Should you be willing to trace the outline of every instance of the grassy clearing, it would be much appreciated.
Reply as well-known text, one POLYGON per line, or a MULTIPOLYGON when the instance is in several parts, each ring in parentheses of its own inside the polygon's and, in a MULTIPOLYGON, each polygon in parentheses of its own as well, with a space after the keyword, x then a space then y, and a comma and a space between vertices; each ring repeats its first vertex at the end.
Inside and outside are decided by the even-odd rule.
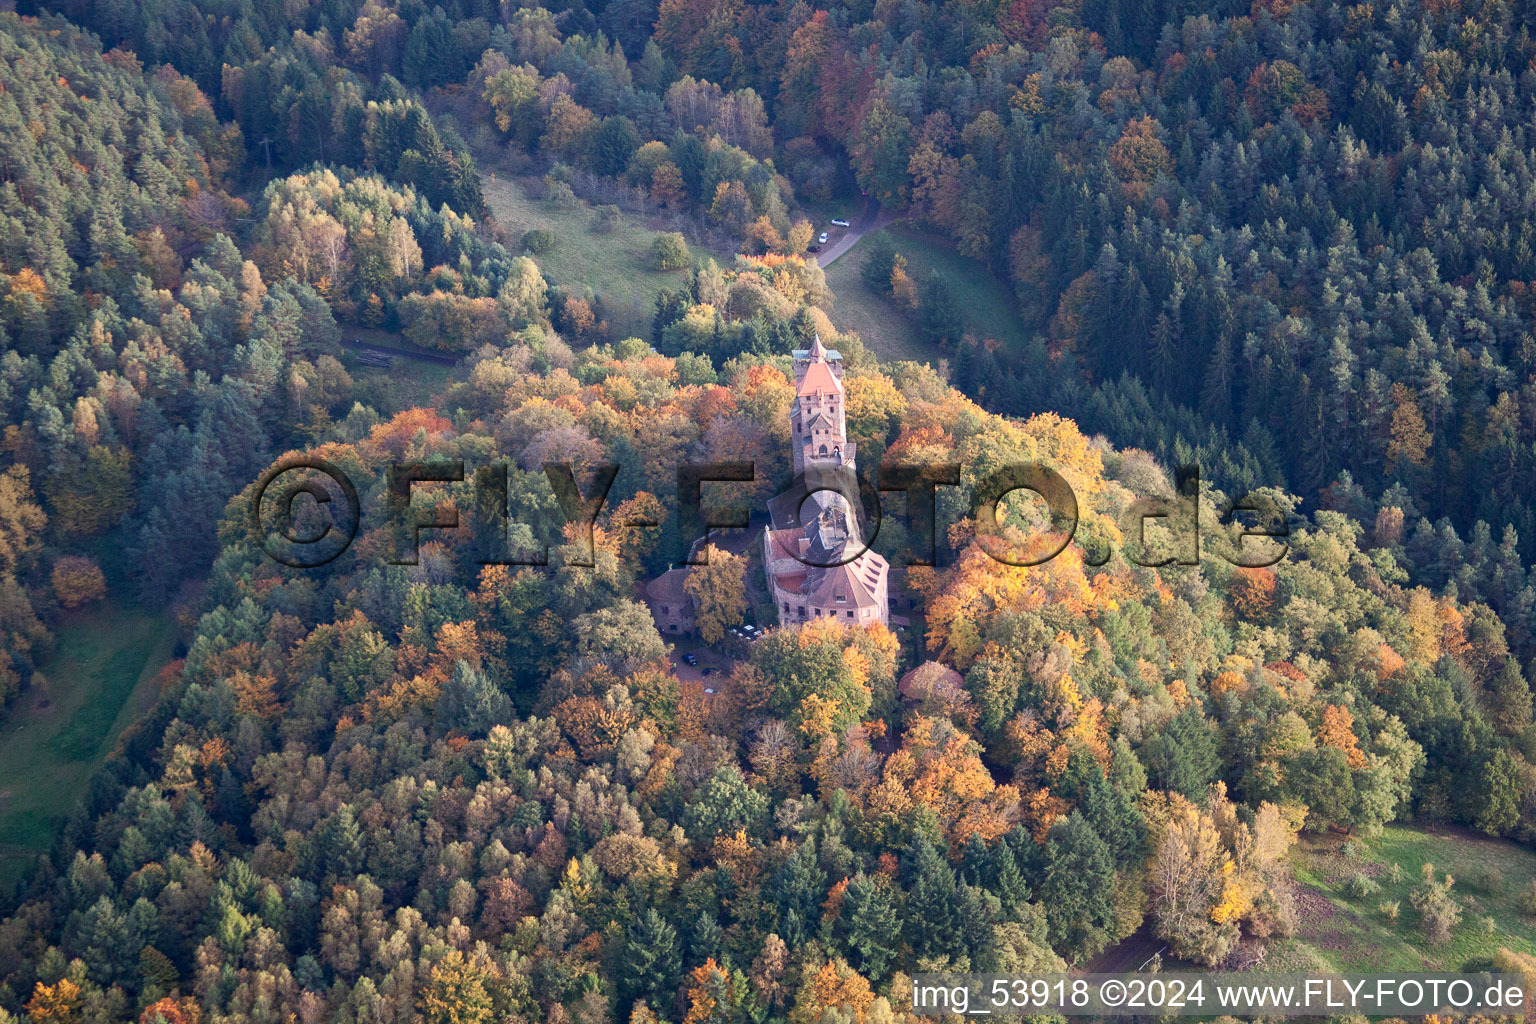
POLYGON ((923 342, 910 315, 893 300, 870 291, 859 275, 875 238, 884 237, 907 259, 909 271, 920 281, 926 273, 938 274, 947 284, 965 318, 967 330, 978 337, 995 339, 1011 352, 1022 351, 1030 333, 1020 318, 1012 291, 983 264, 963 256, 945 243, 897 225, 869 234, 825 271, 827 280, 836 297, 833 321, 840 327, 853 331, 883 359, 911 359, 936 363, 943 353, 923 342))
MULTIPOLYGON (((649 247, 662 226, 651 227, 634 215, 622 214, 612 232, 592 232, 593 207, 584 201, 562 210, 533 196, 529 182, 513 176, 485 177, 481 181, 490 209, 509 234, 513 249, 524 231, 550 229, 558 237, 554 249, 534 257, 549 279, 568 288, 587 290, 603 299, 605 314, 616 338, 631 336, 649 338, 655 293, 684 283, 685 271, 664 272, 653 269, 649 247)), ((875 233, 887 236, 915 269, 941 274, 966 313, 968 328, 979 336, 995 338, 1011 348, 1021 347, 1026 337, 1011 292, 983 265, 960 255, 950 246, 897 226, 871 234, 826 270, 827 282, 836 296, 832 319, 839 328, 853 331, 884 360, 906 359, 936 363, 943 355, 922 341, 910 317, 891 300, 870 292, 858 275, 875 233)), ((830 216, 854 217, 857 203, 830 203, 816 210, 819 231, 828 229, 830 216)), ((711 257, 728 266, 734 254, 709 249, 690 237, 690 247, 698 258, 711 257)))
POLYGON ((1353 839, 1360 852, 1346 858, 1338 836, 1303 836, 1295 860, 1300 927, 1296 939, 1277 948, 1265 964, 1264 970, 1305 969, 1309 961, 1319 960, 1340 970, 1377 971, 1459 970, 1470 961, 1488 959, 1501 947, 1536 954, 1536 921, 1518 908, 1520 895, 1536 877, 1536 854, 1513 844, 1458 831, 1390 826, 1373 839, 1353 839), (1439 876, 1448 872, 1457 880, 1453 892, 1462 908, 1462 919, 1450 941, 1440 946, 1426 946, 1409 896, 1419 883, 1421 865, 1432 862, 1439 876), (1357 874, 1368 876, 1381 890, 1361 899, 1350 896, 1345 886, 1357 874), (1379 907, 1394 901, 1401 906, 1396 922, 1379 907), (1390 872, 1392 863, 1401 867, 1401 880, 1393 883, 1390 872), (1485 920, 1491 918, 1494 930, 1488 932, 1485 920))
MULTIPOLYGON (((550 280, 573 290, 587 289, 602 299, 606 317, 616 338, 634 336, 649 339, 655 294, 663 288, 678 288, 686 279, 686 271, 655 271, 650 256, 652 241, 660 229, 653 230, 632 215, 621 215, 614 229, 604 234, 590 230, 594 208, 583 200, 570 209, 557 209, 551 204, 534 198, 523 180, 503 176, 494 181, 482 177, 485 197, 498 222, 509 232, 509 247, 516 251, 523 232, 534 229, 550 229, 558 240, 553 249, 533 257, 550 280)), ((734 255, 710 250, 689 239, 690 248, 698 257, 710 256, 727 266, 734 255)))
POLYGON ((444 394, 452 383, 461 378, 463 372, 457 367, 397 358, 389 369, 354 364, 348 367, 348 372, 360 386, 359 399, 387 418, 408 408, 436 406, 435 398, 444 394))
MULTIPOLYGON (((1031 334, 1021 319, 1013 292, 985 264, 961 255, 946 243, 896 225, 887 231, 897 251, 906 257, 910 268, 937 274, 945 280, 965 317, 967 330, 979 337, 995 339, 1011 351, 1021 351, 1031 334)), ((921 273, 913 275, 921 280, 921 273)))
POLYGON ((909 315, 892 298, 877 294, 869 289, 860 275, 870 250, 869 235, 824 270, 827 283, 835 297, 831 317, 838 329, 858 334, 862 342, 883 361, 907 360, 936 363, 943 356, 936 350, 924 344, 909 315))
MULTIPOLYGON (((458 367, 397 356, 389 368, 369 366, 358 361, 357 351, 349 344, 343 347, 342 361, 359 388, 356 399, 387 418, 405 409, 432 406, 460 376, 458 367)), ((380 329, 347 325, 342 328, 343 338, 412 352, 425 352, 431 356, 457 355, 453 353, 424 350, 408 341, 401 334, 380 329)))
POLYGON ((134 610, 106 607, 77 614, 56 631, 58 653, 45 668, 46 684, 23 693, 0 729, 0 885, 8 888, 25 875, 38 854, 45 852, 84 793, 91 777, 128 724, 149 709, 157 696, 152 678, 171 657, 173 638, 169 620, 134 610))

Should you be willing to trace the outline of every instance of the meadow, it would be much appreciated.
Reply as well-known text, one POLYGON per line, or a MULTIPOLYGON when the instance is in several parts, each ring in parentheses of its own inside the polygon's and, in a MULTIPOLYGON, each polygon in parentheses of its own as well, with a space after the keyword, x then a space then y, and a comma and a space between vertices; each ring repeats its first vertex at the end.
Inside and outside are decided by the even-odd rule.
POLYGON ((926 345, 920 336, 911 314, 890 297, 875 293, 862 281, 861 272, 871 250, 870 235, 866 237, 824 270, 827 283, 835 297, 830 319, 839 330, 856 333, 864 344, 883 361, 906 360, 937 363, 942 354, 926 345))
POLYGON ((937 363, 945 354, 924 341, 917 328, 915 314, 888 297, 874 293, 862 280, 861 271, 876 238, 885 238, 907 261, 909 272, 918 277, 931 273, 944 281, 964 315, 967 332, 980 339, 995 339, 1009 352, 1022 352, 1031 333, 1020 318, 1012 291, 986 266, 961 254, 948 244, 899 224, 867 234, 853 249, 825 269, 827 282, 836 297, 833 320, 840 329, 854 331, 882 360, 903 359, 937 363))
POLYGON ((1536 955, 1536 919, 1521 910, 1520 897, 1536 877, 1536 854, 1515 844, 1458 829, 1388 825, 1376 837, 1343 837, 1331 834, 1302 835, 1294 856, 1299 929, 1295 939, 1272 948, 1263 970, 1303 970, 1315 964, 1362 972, 1460 970, 1471 964, 1481 970, 1500 947, 1536 955), (1425 863, 1433 863, 1437 878, 1449 873, 1456 881, 1452 891, 1462 910, 1462 920, 1446 944, 1426 944, 1409 896, 1420 884, 1420 870, 1425 863), (1379 890, 1364 896, 1357 875, 1366 877, 1379 890), (1396 921, 1388 913, 1394 902, 1398 908, 1396 921))
MULTIPOLYGON (((651 245, 658 231, 649 228, 636 216, 621 214, 607 231, 592 230, 595 207, 583 200, 565 208, 535 197, 528 181, 505 176, 481 178, 485 198, 496 219, 508 233, 508 248, 517 253, 523 233, 537 228, 552 231, 557 239, 553 248, 534 256, 546 278, 579 294, 599 297, 614 339, 630 337, 650 338, 655 295, 664 288, 677 288, 687 282, 687 270, 657 271, 651 260, 651 245)), ((723 266, 729 266, 734 254, 711 250, 689 237, 689 246, 696 258, 713 257, 723 266)))
MULTIPOLYGON (((650 246, 657 232, 633 214, 622 214, 608 231, 593 230, 594 207, 584 200, 562 207, 534 196, 535 184, 515 176, 482 177, 486 199, 498 222, 507 230, 510 247, 516 250, 522 234, 540 228, 556 234, 555 247, 535 257, 550 281, 600 299, 614 338, 634 336, 649 339, 655 294, 664 288, 677 288, 687 280, 685 271, 657 271, 651 263, 650 246)), ((965 312, 967 329, 980 338, 994 338, 1011 351, 1020 351, 1027 339, 1013 296, 989 268, 958 253, 951 245, 897 224, 870 234, 824 271, 835 298, 830 318, 840 331, 853 331, 883 360, 911 360, 937 364, 945 355, 922 340, 913 315, 890 298, 873 293, 859 275, 876 236, 886 236, 912 267, 935 274, 944 280, 965 312)), ((711 249, 691 235, 688 245, 697 259, 711 257, 728 266, 734 254, 711 249)), ((818 217, 817 224, 824 230, 827 217, 818 217)))
POLYGON ((153 678, 172 656, 173 633, 169 619, 114 605, 75 613, 56 630, 57 654, 18 701, 0 730, 0 890, 8 889, 24 876, 37 856, 48 850, 89 785, 90 780, 128 724, 147 711, 158 695, 153 678))

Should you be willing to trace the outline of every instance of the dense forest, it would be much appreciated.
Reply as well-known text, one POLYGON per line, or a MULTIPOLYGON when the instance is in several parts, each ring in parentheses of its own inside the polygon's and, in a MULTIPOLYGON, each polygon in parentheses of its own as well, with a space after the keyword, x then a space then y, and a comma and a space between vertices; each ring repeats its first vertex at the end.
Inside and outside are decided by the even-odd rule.
POLYGON ((63 4, 59 10, 155 65, 164 61, 201 86, 271 171, 320 161, 380 171, 473 215, 481 203, 464 134, 484 152, 512 152, 567 184, 689 214, 749 252, 802 252, 812 238, 795 205, 845 189, 849 165, 862 189, 944 235, 1012 284, 1039 342, 1022 352, 967 333, 954 301, 919 272, 871 275, 873 288, 902 297, 952 364, 952 382, 996 412, 1018 415, 1054 410, 1171 463, 1197 463, 1224 488, 1280 487, 1367 521, 1403 518, 1401 560, 1434 587, 1451 582, 1500 611, 1523 658, 1536 654, 1536 594, 1507 551, 1536 558, 1536 514, 1528 505, 1536 431, 1527 384, 1536 356, 1528 329, 1536 268, 1526 180, 1535 48, 1524 11, 1502 2, 1377 5, 1263 3, 1206 10, 1105 0, 840 5, 649 2, 505 9, 476 2, 217 7, 181 0, 138 9, 118 4, 63 4), (447 126, 440 138, 411 90, 429 90, 447 126), (1470 568, 1458 574, 1437 563, 1448 556, 1470 568))
MULTIPOLYGON (((1391 821, 1435 823, 1527 845, 1536 840, 1536 734, 1528 679, 1536 653, 1535 346, 1529 142, 1536 40, 1504 3, 1180 5, 1103 0, 847 4, 610 0, 608 4, 63 2, 0 16, 0 699, 24 692, 74 609, 103 600, 169 610, 183 638, 154 708, 124 739, 0 921, 0 1022, 552 1022, 871 1024, 909 1020, 914 972, 1063 970, 1143 930, 1184 963, 1235 966, 1272 947, 1328 965, 1303 943, 1293 862, 1301 835, 1375 836, 1391 821), (675 472, 681 463, 752 459, 758 476, 735 496, 758 507, 790 479, 791 352, 819 338, 843 354, 849 433, 865 466, 958 462, 961 485, 940 490, 937 564, 904 569, 921 635, 821 620, 744 645, 712 686, 682 679, 639 589, 687 548, 675 472), (1032 342, 1016 349, 974 333, 942 280, 873 242, 861 283, 918 324, 930 361, 884 360, 845 330, 813 245, 817 209, 863 192, 988 267, 1013 293, 1032 342), (555 238, 512 234, 490 215, 488 165, 531 181, 550 204, 598 200, 598 221, 666 216, 650 336, 616 337, 599 295, 540 266, 555 238), (342 466, 361 491, 362 529, 342 557, 311 571, 280 565, 248 522, 262 473, 290 453, 342 466), (1025 569, 1000 562, 972 505, 991 471, 1036 460, 1064 476, 1080 505, 1076 536, 1057 558, 1025 569), (487 509, 472 473, 429 492, 464 528, 422 531, 414 563, 400 558, 392 464, 506 465, 506 509, 487 509), (342 338, 359 328, 461 360, 431 400, 411 404, 358 379, 342 338), (1198 564, 1123 557, 1143 498, 1174 495, 1177 465, 1202 466, 1198 564), (1289 520, 1286 556, 1266 568, 1236 568, 1232 500, 1257 490, 1289 520), (566 519, 543 464, 620 467, 591 535, 566 519), (486 534, 508 522, 507 550, 547 552, 548 566, 486 564, 486 534), (688 240, 728 244, 729 263, 691 253, 688 240)), ((1430 865, 1396 927, 1435 949, 1491 917, 1430 865)), ((717 637, 747 614, 760 555, 719 552, 688 584, 717 637)), ((1060 539, 1036 504, 1006 501, 1001 541, 1029 551, 1060 539)), ((891 515, 876 543, 898 565, 922 542, 891 515)), ((1500 934, 1494 963, 1536 974, 1535 952, 1500 934)))

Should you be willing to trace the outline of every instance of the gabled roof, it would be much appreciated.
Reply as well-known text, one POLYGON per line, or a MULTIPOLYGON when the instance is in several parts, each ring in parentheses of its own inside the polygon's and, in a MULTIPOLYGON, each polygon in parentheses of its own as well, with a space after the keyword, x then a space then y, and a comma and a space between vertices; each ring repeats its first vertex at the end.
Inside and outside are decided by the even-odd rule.
POLYGON ((811 566, 831 566, 845 558, 845 552, 849 538, 845 528, 841 528, 841 524, 823 529, 824 514, 804 526, 804 532, 807 542, 804 558, 811 566))
POLYGON ((818 409, 814 415, 804 424, 805 428, 808 429, 820 426, 836 426, 830 415, 823 409, 818 409))
POLYGON ((857 536, 826 543, 814 520, 808 523, 769 531, 768 572, 778 586, 817 606, 858 608, 881 606, 879 597, 889 573, 888 562, 872 550, 867 550, 857 536), (843 562, 853 552, 861 551, 852 561, 843 562))

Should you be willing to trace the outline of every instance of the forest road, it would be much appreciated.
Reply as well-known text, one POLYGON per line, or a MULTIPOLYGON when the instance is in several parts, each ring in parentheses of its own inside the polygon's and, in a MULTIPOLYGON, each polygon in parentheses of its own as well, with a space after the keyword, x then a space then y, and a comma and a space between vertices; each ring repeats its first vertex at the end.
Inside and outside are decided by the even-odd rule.
POLYGON ((391 346, 362 341, 357 339, 347 339, 344 344, 355 351, 370 352, 446 366, 456 366, 461 360, 461 356, 414 351, 391 346))
POLYGON ((867 197, 865 209, 851 224, 836 241, 830 244, 816 257, 818 265, 824 268, 846 253, 868 232, 884 226, 895 219, 893 215, 881 216, 881 204, 873 197, 867 197))

